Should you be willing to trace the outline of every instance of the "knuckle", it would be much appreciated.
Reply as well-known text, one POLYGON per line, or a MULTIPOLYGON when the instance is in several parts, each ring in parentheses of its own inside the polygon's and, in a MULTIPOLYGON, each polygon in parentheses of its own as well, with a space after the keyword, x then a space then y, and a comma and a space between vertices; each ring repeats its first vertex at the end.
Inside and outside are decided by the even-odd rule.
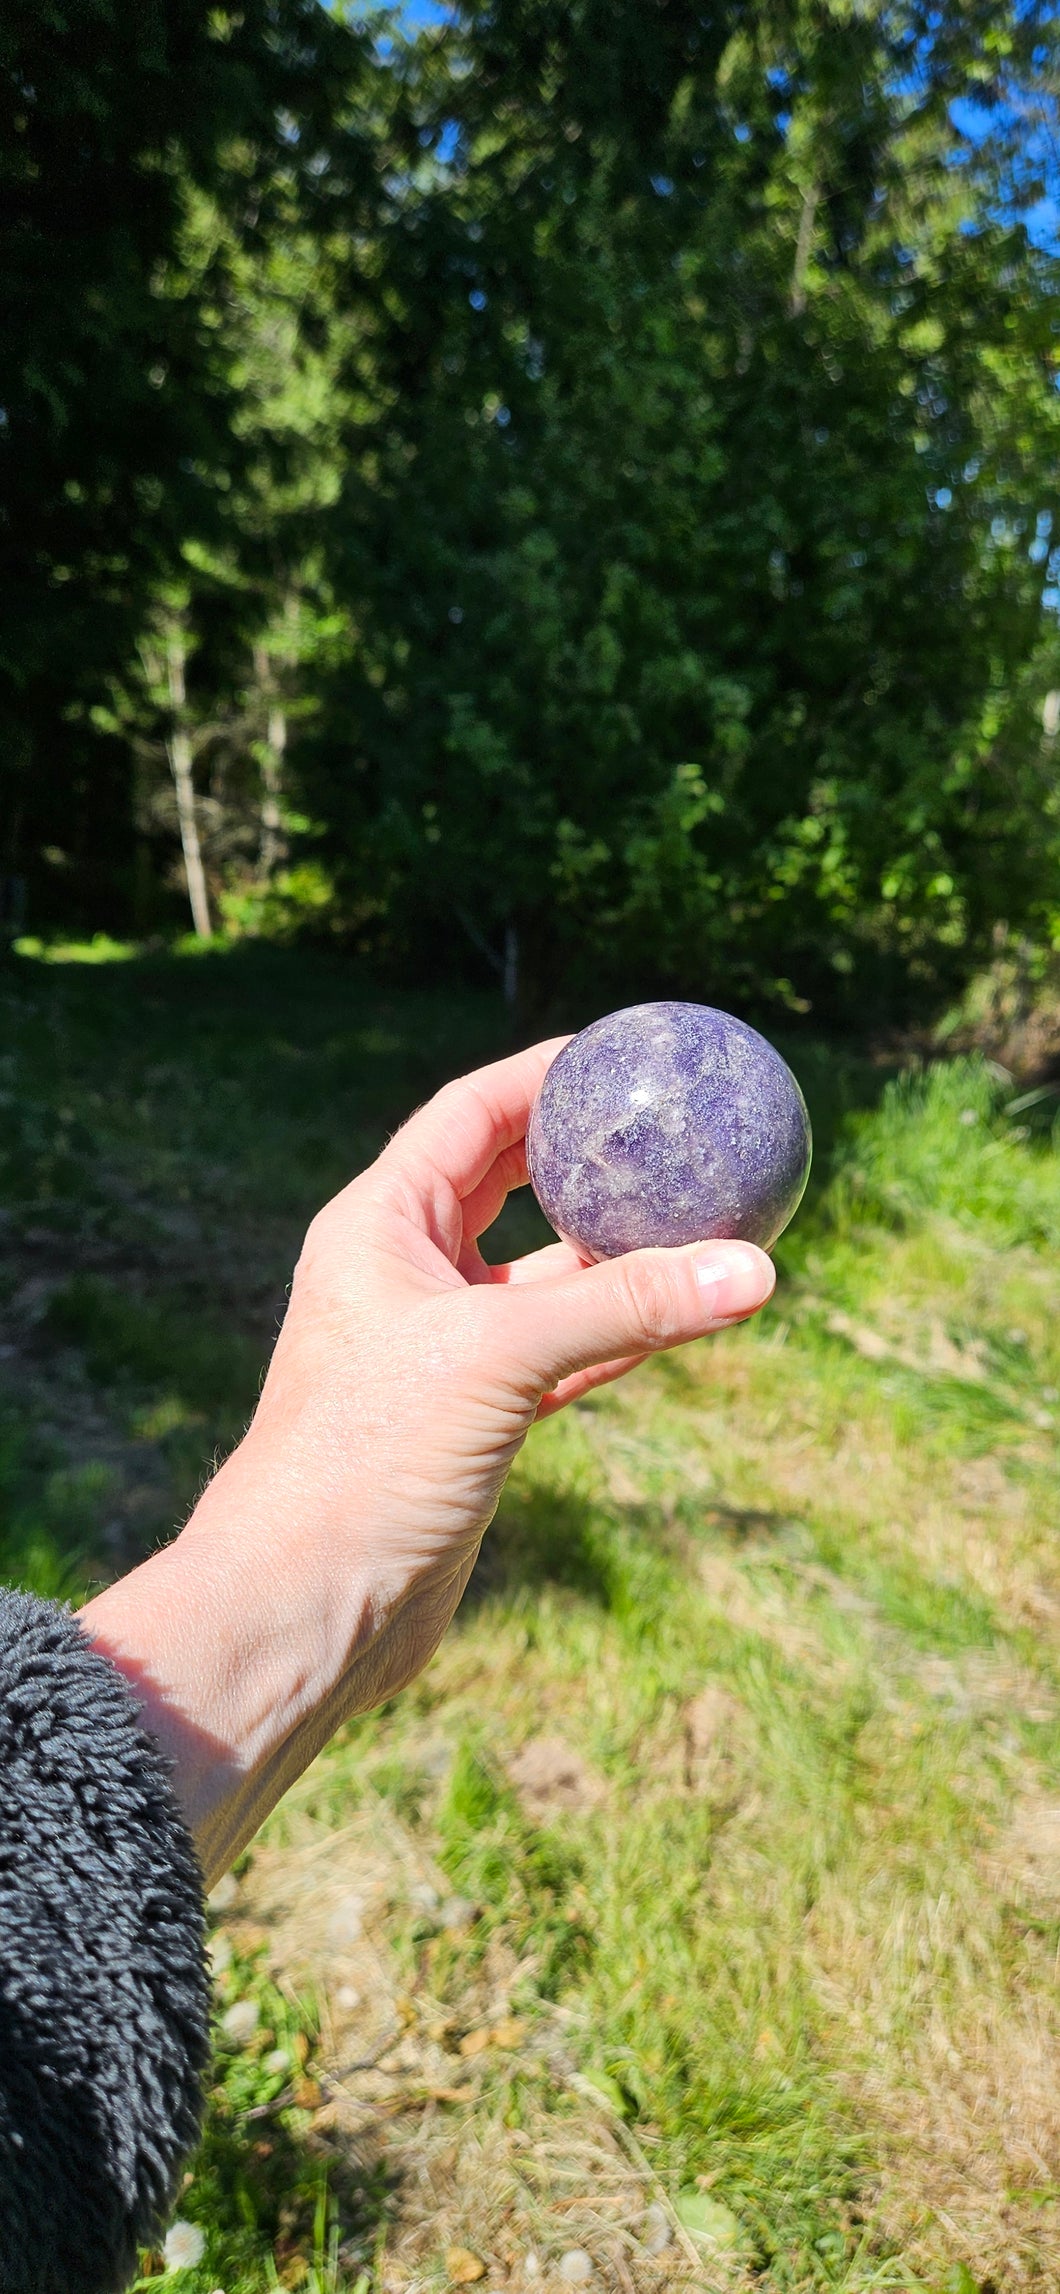
POLYGON ((339 1198, 333 1198, 318 1209, 308 1225, 302 1246, 301 1261, 312 1263, 329 1255, 335 1249, 345 1218, 346 1207, 339 1198))
POLYGON ((632 1263, 626 1273, 627 1292, 631 1309, 631 1331, 651 1349, 664 1346, 676 1336, 678 1324, 678 1310, 672 1269, 658 1256, 645 1254, 632 1263))
POLYGON ((363 1227, 368 1201, 363 1179, 350 1182, 342 1191, 319 1208, 307 1226, 295 1270, 296 1276, 314 1276, 346 1265, 352 1259, 354 1234, 363 1227))

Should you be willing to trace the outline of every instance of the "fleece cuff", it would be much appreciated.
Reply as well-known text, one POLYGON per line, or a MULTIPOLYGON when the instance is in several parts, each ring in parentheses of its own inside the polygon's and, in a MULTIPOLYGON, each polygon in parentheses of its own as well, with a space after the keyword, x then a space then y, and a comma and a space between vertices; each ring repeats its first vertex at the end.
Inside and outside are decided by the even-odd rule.
POLYGON ((166 1760, 140 1720, 133 1692, 63 1608, 22 1593, 0 1590, 0 2286, 5 2294, 114 2294, 135 2272, 137 2244, 152 2242, 173 2200, 180 2166, 200 2129, 209 2014, 202 1883, 188 1831, 176 1804, 166 1760))

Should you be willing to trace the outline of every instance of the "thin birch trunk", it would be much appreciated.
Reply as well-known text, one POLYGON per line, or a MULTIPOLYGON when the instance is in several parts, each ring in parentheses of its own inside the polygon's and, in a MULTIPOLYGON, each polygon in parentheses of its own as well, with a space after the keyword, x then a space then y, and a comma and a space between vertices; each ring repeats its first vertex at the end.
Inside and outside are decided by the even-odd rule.
POLYGON ((171 725, 166 741, 167 755, 175 788, 186 882, 195 934, 202 939, 211 938, 211 919, 198 830, 192 769, 192 743, 185 719, 186 699, 186 650, 182 631, 176 626, 171 626, 167 638, 166 656, 171 725))
POLYGON ((812 250, 814 228, 820 195, 818 186, 814 182, 804 192, 794 260, 789 302, 792 315, 799 316, 805 311, 807 299, 805 282, 812 250))
MULTIPOLYGON (((261 830, 258 867, 259 878, 266 883, 286 850, 281 807, 287 739, 287 717, 278 697, 271 695, 268 708, 266 736, 261 757, 262 794, 260 810, 261 830)), ((262 690, 268 693, 271 682, 271 668, 264 648, 256 648, 254 658, 255 675, 262 690)))

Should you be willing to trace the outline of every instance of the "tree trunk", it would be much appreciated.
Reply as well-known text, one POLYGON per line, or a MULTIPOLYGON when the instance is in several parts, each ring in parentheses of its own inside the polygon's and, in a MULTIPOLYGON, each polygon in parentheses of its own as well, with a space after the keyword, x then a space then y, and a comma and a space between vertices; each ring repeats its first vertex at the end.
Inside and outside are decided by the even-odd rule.
POLYGON ((199 939, 211 938, 211 918, 198 831, 192 770, 192 743, 185 719, 186 697, 186 651, 183 634, 178 626, 171 626, 167 639, 167 673, 171 723, 166 742, 167 754, 175 788, 186 882, 194 930, 199 939))
POLYGON ((272 673, 264 648, 256 648, 254 656, 255 675, 262 692, 270 693, 265 740, 261 757, 262 794, 260 812, 261 827, 258 868, 259 879, 267 883, 277 864, 287 854, 281 808, 287 735, 286 714, 277 696, 270 692, 272 673))
POLYGON ((793 316, 799 316, 805 311, 807 299, 805 281, 812 250, 814 228, 819 200, 819 186, 812 184, 804 191, 795 253, 789 301, 790 310, 793 316))

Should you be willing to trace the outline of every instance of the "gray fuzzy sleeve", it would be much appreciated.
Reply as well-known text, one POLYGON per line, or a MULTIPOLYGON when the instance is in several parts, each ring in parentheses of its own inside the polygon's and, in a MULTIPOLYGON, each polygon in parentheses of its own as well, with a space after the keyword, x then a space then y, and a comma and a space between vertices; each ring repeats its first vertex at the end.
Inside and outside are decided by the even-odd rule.
POLYGON ((151 2242, 173 2199, 179 2169, 199 2130, 208 2027, 202 1882, 162 1753, 140 1723, 133 1693, 62 1608, 21 1593, 0 1590, 0 2287, 4 2294, 111 2294, 134 2275, 137 2243, 151 2242))

